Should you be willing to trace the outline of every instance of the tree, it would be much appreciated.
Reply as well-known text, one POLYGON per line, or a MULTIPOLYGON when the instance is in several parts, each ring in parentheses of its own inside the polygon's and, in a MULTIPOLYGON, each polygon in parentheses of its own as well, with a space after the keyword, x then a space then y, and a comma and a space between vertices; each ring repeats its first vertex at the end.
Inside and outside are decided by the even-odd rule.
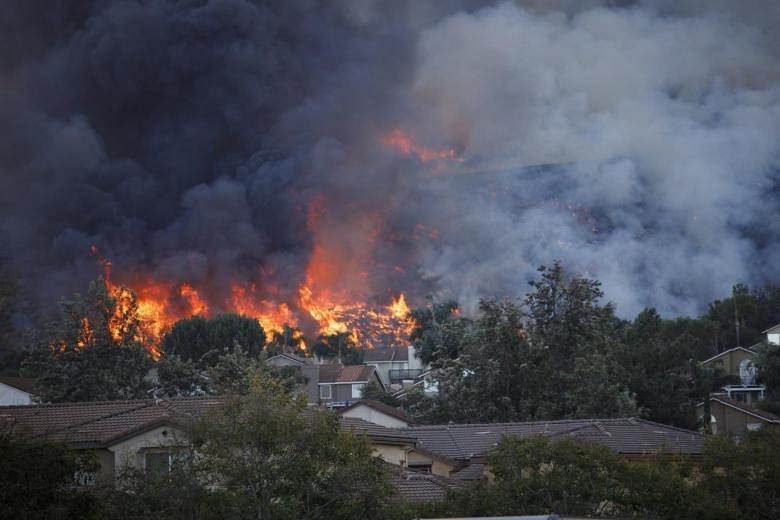
POLYGON ((277 355, 283 353, 292 353, 298 355, 305 355, 305 351, 301 348, 304 343, 303 333, 299 329, 286 324, 281 331, 275 330, 272 334, 271 338, 266 348, 266 352, 268 356, 277 355))
POLYGON ((252 380, 247 395, 231 398, 220 410, 198 422, 192 433, 193 446, 198 455, 193 463, 209 485, 217 486, 227 494, 239 517, 263 519, 306 518, 377 518, 389 492, 380 460, 373 457, 367 440, 339 431, 336 417, 328 412, 306 409, 305 399, 287 394, 281 382, 258 373, 252 380))
POLYGON ((312 352, 316 355, 323 357, 338 357, 344 365, 354 365, 361 364, 363 360, 363 350, 357 347, 354 334, 347 332, 339 332, 331 334, 323 334, 319 336, 317 341, 312 348, 312 352))
POLYGON ((267 337, 260 324, 256 319, 235 314, 221 314, 212 319, 195 316, 176 322, 170 331, 163 338, 161 342, 161 352, 163 357, 175 355, 186 361, 203 362, 215 362, 217 357, 223 353, 232 350, 236 343, 240 344, 249 356, 258 357, 262 351, 267 337))
POLYGON ((410 312, 410 319, 414 326, 409 338, 423 363, 430 364, 439 359, 456 359, 460 350, 460 340, 464 333, 468 329, 470 320, 461 316, 456 301, 435 302, 432 298, 427 306, 415 309, 410 312))
POLYGON ((140 342, 141 335, 135 295, 130 289, 122 288, 117 296, 110 295, 102 279, 91 283, 86 297, 76 294, 73 299, 62 304, 61 320, 49 323, 40 337, 25 365, 27 373, 37 378, 38 394, 43 400, 52 402, 127 399, 145 397, 148 386, 145 376, 153 365, 151 355, 140 342))
POLYGON ((603 295, 599 282, 576 275, 567 277, 560 262, 556 261, 551 267, 539 267, 540 278, 529 283, 532 288, 524 300, 528 316, 526 327, 531 351, 540 357, 535 369, 546 379, 547 384, 539 389, 540 406, 537 416, 543 418, 568 418, 583 417, 599 411, 602 416, 635 413, 635 405, 619 365, 614 362, 613 355, 619 344, 622 324, 614 315, 613 304, 600 305, 599 300, 603 295))
POLYGON ((91 457, 76 452, 58 444, 11 429, 4 425, 0 433, 0 512, 0 518, 10 518, 22 520, 43 518, 60 519, 78 519, 99 518, 97 504, 94 497, 73 487, 74 476, 92 474, 97 468, 96 461, 91 457))
POLYGON ((723 436, 714 436, 706 443, 701 465, 702 479, 701 485, 709 494, 713 501, 717 501, 728 513, 729 518, 752 518, 773 519, 780 518, 780 437, 780 431, 776 428, 767 428, 754 432, 750 432, 741 439, 723 436))

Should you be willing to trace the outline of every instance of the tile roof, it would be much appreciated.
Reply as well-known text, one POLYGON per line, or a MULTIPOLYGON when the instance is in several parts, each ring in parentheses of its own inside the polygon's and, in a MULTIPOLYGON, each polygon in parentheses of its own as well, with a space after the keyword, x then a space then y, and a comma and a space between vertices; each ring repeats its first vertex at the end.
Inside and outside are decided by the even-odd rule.
POLYGON ((297 363, 301 365, 310 364, 314 364, 314 362, 311 358, 307 358, 303 357, 290 353, 283 352, 266 359, 266 363, 271 363, 273 359, 281 358, 285 358, 297 363))
POLYGON ((339 426, 342 431, 351 431, 359 435, 365 435, 372 439, 379 441, 383 440, 388 442, 414 445, 416 441, 415 436, 407 431, 403 428, 389 428, 357 418, 339 416, 339 426))
POLYGON ((333 383, 368 382, 376 369, 372 366, 362 365, 342 365, 335 364, 331 365, 320 365, 319 370, 319 383, 333 383))
POLYGON ((138 433, 163 422, 182 422, 196 417, 222 402, 219 398, 177 398, 169 400, 141 400, 84 402, 0 407, 0 423, 5 423, 36 436, 43 436, 49 439, 78 447, 98 447, 110 445, 132 433, 138 433))
POLYGON ((35 386, 35 380, 31 378, 4 376, 6 377, 0 377, 0 382, 6 385, 30 394, 34 394, 35 386))
POLYGON ((397 495, 412 502, 429 502, 440 501, 445 499, 449 490, 460 488, 462 484, 456 480, 449 478, 415 471, 386 463, 386 468, 390 476, 390 482, 397 495))
POLYGON ((366 406, 380 412, 411 424, 412 422, 411 418, 403 410, 391 406, 376 400, 362 399, 336 411, 337 415, 341 415, 345 412, 361 406, 366 406))
POLYGON ((452 474, 452 478, 463 481, 468 481, 483 480, 487 478, 484 472, 485 465, 481 463, 472 463, 452 474))
POLYGON ((364 350, 364 363, 376 362, 409 361, 409 349, 407 345, 402 347, 380 347, 364 350))
POLYGON ((483 424, 458 424, 401 428, 417 437, 419 446, 453 459, 465 460, 485 455, 506 436, 523 437, 538 434, 552 437, 568 435, 584 441, 597 442, 620 454, 627 455, 639 455, 663 449, 689 454, 700 454, 704 440, 700 433, 633 418, 613 419, 541 421, 483 424))

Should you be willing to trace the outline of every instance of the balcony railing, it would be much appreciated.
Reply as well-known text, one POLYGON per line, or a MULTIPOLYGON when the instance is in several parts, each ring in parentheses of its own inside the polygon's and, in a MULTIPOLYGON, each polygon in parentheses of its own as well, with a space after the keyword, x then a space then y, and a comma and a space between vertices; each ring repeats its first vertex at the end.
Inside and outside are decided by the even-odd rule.
POLYGON ((414 380, 422 374, 423 370, 421 369, 390 369, 389 372, 389 378, 391 383, 398 382, 405 380, 414 380))

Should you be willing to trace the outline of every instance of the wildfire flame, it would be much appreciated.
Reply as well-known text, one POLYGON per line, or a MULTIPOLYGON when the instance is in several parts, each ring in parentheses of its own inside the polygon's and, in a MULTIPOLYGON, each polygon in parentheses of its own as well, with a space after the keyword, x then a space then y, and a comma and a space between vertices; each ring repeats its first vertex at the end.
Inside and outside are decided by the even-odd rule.
MULTIPOLYGON (((307 201, 306 220, 314 245, 302 282, 292 294, 283 295, 263 277, 261 287, 250 281, 236 281, 230 287, 228 295, 216 299, 206 286, 196 287, 196 283, 176 283, 139 276, 116 283, 112 277, 112 262, 101 256, 94 245, 90 251, 101 266, 107 291, 117 302, 109 322, 110 333, 117 340, 128 337, 127 317, 133 313, 139 324, 141 341, 155 358, 159 357, 159 344, 164 335, 176 321, 192 316, 210 317, 219 312, 233 312, 258 319, 270 340, 275 333, 289 335, 289 327, 310 329, 315 324, 319 335, 347 334, 359 347, 368 348, 388 344, 398 344, 407 341, 412 325, 408 319, 409 311, 405 296, 402 292, 387 305, 368 303, 370 292, 366 290, 369 279, 368 269, 376 264, 373 257, 375 243, 383 234, 383 216, 373 208, 356 208, 349 223, 329 214, 326 196, 319 194, 307 201), (346 243, 341 238, 346 236, 351 239, 346 243)), ((395 129, 382 138, 382 143, 407 156, 413 156, 423 162, 438 161, 462 161, 455 149, 434 149, 419 144, 403 130, 395 129)), ((82 348, 92 339, 89 320, 84 318, 77 345, 82 348)), ((411 237, 437 238, 438 231, 419 224, 411 237)), ((305 351, 306 346, 300 331, 294 331, 292 339, 305 351)), ((387 267, 397 273, 405 272, 401 266, 387 267)))
POLYGON ((395 129, 382 139, 383 144, 394 148, 406 156, 414 156, 423 162, 428 162, 436 160, 454 160, 460 162, 464 161, 453 148, 438 150, 426 147, 416 143, 410 135, 400 129, 395 129))
MULTIPOLYGON (((281 334, 286 326, 295 327, 303 319, 313 320, 318 326, 318 333, 324 335, 349 333, 354 342, 365 349, 388 343, 397 344, 406 340, 412 325, 406 320, 409 310, 403 292, 387 306, 370 305, 365 302, 338 301, 329 290, 316 294, 310 286, 317 285, 310 272, 306 283, 299 286, 295 301, 278 303, 261 293, 255 284, 232 284, 229 298, 219 308, 258 319, 270 341, 274 333, 281 334)), ((176 321, 192 316, 212 317, 211 306, 192 284, 182 283, 177 286, 162 282, 155 282, 148 278, 136 280, 134 289, 114 282, 112 275, 112 263, 100 254, 94 245, 90 250, 102 268, 104 282, 109 295, 117 301, 113 314, 109 319, 109 328, 114 339, 119 340, 127 336, 127 315, 134 312, 141 330, 139 339, 156 360, 160 357, 159 344, 163 336, 176 321), (130 308, 134 292, 136 299, 136 308, 130 308)), ((93 338, 88 318, 82 318, 82 327, 77 344, 81 349, 93 338)), ((302 351, 307 349, 301 330, 294 330, 292 339, 302 351)), ((309 268, 313 273, 316 262, 312 262, 309 268)), ((339 298, 347 298, 346 293, 339 298)))

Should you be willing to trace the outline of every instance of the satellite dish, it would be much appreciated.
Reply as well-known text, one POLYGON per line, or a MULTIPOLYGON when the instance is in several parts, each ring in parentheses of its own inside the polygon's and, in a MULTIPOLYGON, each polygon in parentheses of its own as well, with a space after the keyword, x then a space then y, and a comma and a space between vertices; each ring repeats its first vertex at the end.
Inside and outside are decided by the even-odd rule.
POLYGON ((739 373, 742 386, 750 386, 755 384, 756 374, 756 368, 750 359, 745 359, 740 362, 739 367, 739 373))

